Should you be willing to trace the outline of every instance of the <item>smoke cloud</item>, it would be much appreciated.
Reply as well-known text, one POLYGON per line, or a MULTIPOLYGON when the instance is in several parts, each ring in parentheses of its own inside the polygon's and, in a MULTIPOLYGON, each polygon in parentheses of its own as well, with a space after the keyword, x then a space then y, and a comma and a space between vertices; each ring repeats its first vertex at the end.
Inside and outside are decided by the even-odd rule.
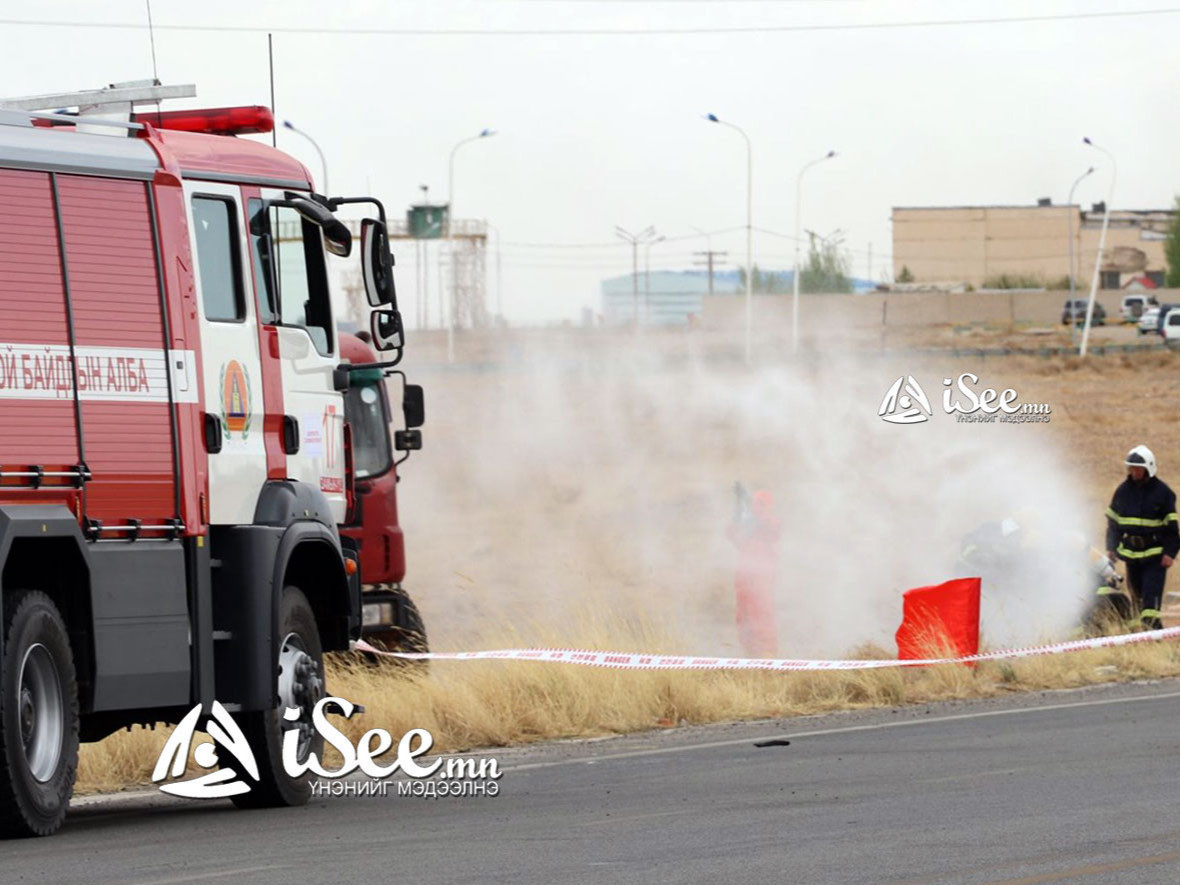
POLYGON ((591 611, 657 625, 684 653, 740 655, 734 620, 734 572, 738 554, 724 534, 734 511, 734 481, 772 492, 782 528, 775 591, 782 656, 839 657, 868 642, 892 649, 904 590, 965 575, 958 559, 967 534, 982 524, 1008 518, 1021 525, 1023 555, 1002 582, 985 582, 981 641, 995 647, 1063 637, 1077 626, 1094 583, 1085 574, 1086 541, 1077 524, 1086 509, 1069 472, 1069 454, 1054 449, 1044 424, 961 424, 941 408, 942 379, 972 370, 989 387, 989 366, 953 360, 899 363, 884 359, 783 362, 750 370, 694 352, 684 344, 659 358, 646 341, 567 337, 544 348, 519 345, 489 365, 423 373, 429 402, 423 449, 405 466, 399 492, 409 563, 407 587, 422 608, 435 648, 466 648, 512 626, 518 641, 579 642, 579 618, 591 611), (915 376, 934 409, 930 420, 916 425, 889 425, 877 415, 884 395, 901 374, 915 376))

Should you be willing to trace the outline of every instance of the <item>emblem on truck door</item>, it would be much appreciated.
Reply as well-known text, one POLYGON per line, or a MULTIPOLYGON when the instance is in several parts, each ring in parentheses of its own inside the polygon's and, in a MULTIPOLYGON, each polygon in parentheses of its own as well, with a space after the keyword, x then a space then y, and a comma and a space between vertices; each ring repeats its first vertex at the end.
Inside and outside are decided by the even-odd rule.
POLYGON ((248 376, 242 364, 235 360, 231 360, 222 366, 220 379, 221 401, 221 415, 224 431, 227 439, 233 438, 233 433, 240 433, 242 439, 247 439, 252 419, 248 376))

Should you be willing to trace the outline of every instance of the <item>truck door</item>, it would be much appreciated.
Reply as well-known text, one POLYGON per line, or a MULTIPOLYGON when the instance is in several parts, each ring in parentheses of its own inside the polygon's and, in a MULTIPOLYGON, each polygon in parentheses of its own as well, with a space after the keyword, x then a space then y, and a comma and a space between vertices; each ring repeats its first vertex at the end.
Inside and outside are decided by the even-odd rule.
POLYGON ((202 358, 206 420, 221 426, 222 450, 209 455, 209 518, 211 524, 252 524, 259 494, 268 476, 264 440, 264 408, 256 312, 246 284, 245 269, 250 266, 241 220, 244 216, 238 186, 203 182, 184 183, 201 311, 202 358))
POLYGON ((334 389, 333 372, 340 360, 321 229, 283 202, 283 192, 263 191, 260 199, 250 199, 248 209, 259 311, 264 325, 273 325, 277 334, 285 418, 298 438, 298 445, 287 450, 286 476, 318 488, 328 499, 335 523, 343 522, 346 506, 343 441, 344 416, 342 395, 334 389))

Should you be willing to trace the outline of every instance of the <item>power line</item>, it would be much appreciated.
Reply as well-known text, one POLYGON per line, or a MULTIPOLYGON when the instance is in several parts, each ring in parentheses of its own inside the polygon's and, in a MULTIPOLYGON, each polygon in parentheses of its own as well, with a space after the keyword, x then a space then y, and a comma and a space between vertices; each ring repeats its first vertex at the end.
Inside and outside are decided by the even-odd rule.
POLYGON ((514 241, 506 241, 501 245, 515 247, 538 248, 562 248, 575 249, 608 248, 617 250, 624 247, 623 242, 581 243, 557 243, 514 241))
MULTIPOLYGON (((575 249, 596 248, 607 248, 617 250, 627 245, 621 242, 578 243, 576 242, 564 243, 525 241, 505 241, 502 245, 531 248, 575 249)), ((680 241, 700 238, 704 236, 715 236, 745 230, 741 225, 700 233, 670 236, 666 236, 666 242, 680 241)), ((768 233, 775 234, 770 231, 764 231, 768 233)))
MULTIPOLYGON (((617 250, 627 246, 621 241, 609 242, 566 243, 521 241, 506 241, 501 245, 530 248, 574 249, 607 248, 617 250)), ((745 230, 741 225, 702 233, 668 236, 666 238, 666 242, 670 242, 694 239, 698 239, 704 236, 722 235, 733 232, 745 230)), ((774 234, 771 230, 765 232, 774 234)))
MULTIPOLYGON (((532 28, 472 29, 422 28, 335 28, 275 26, 155 24, 156 31, 200 31, 226 33, 278 33, 317 36, 605 36, 711 35, 898 29, 910 28, 1047 22, 1178 14, 1179 9, 1172 8, 978 18, 910 21, 796 25, 764 25, 725 27, 581 28, 542 29, 532 28)), ((146 25, 135 23, 103 22, 72 22, 40 20, 0 19, 0 25, 106 29, 142 30, 146 25)))

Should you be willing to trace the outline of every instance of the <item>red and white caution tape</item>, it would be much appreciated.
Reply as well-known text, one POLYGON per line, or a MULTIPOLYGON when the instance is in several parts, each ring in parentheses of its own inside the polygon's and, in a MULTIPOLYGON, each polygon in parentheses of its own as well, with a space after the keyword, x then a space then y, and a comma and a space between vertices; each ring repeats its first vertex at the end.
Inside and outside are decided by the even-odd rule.
POLYGON ((523 660, 622 669, 649 670, 752 670, 797 671, 856 670, 1001 660, 1040 655, 1058 654, 1077 650, 1103 648, 1181 637, 1181 626, 1164 629, 1113 636, 1089 638, 1039 646, 994 651, 964 657, 902 660, 808 660, 677 656, 564 649, 506 649, 470 652, 436 653, 401 653, 380 651, 362 640, 354 644, 357 651, 409 660, 523 660))

